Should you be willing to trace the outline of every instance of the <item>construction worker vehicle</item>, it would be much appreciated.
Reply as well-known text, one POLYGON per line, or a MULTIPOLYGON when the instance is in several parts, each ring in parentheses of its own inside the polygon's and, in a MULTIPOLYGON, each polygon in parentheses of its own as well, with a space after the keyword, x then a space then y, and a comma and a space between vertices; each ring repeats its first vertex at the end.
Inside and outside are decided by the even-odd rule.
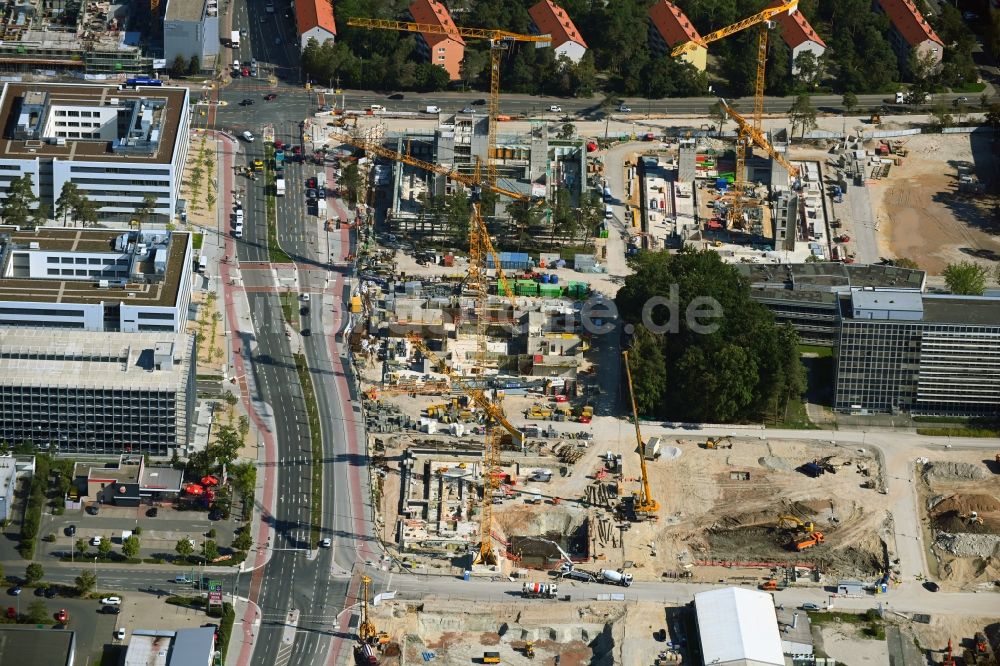
POLYGON ((526 417, 530 419, 541 419, 539 420, 549 419, 552 415, 552 410, 547 406, 539 403, 534 405, 529 409, 527 410, 526 417))
POLYGON ((552 583, 544 582, 525 582, 522 587, 522 595, 526 598, 539 598, 552 599, 556 597, 558 593, 558 586, 552 583))
POLYGON ((784 589, 788 586, 783 582, 779 583, 776 579, 769 579, 758 586, 760 590, 765 591, 779 591, 784 589))
POLYGON ((732 449, 733 445, 733 439, 730 435, 718 438, 708 438, 707 441, 703 444, 703 448, 711 450, 725 448, 732 449))
POLYGON ((485 664, 497 664, 501 663, 501 658, 499 652, 484 652, 482 657, 481 662, 485 664))
POLYGON ((795 516, 787 515, 778 515, 778 521, 779 527, 786 527, 786 523, 790 523, 798 530, 804 531, 808 534, 813 534, 815 531, 815 524, 811 521, 803 521, 795 516))
POLYGON ((825 537, 823 533, 814 531, 805 539, 795 542, 795 550, 800 552, 813 547, 824 542, 825 541, 825 537))

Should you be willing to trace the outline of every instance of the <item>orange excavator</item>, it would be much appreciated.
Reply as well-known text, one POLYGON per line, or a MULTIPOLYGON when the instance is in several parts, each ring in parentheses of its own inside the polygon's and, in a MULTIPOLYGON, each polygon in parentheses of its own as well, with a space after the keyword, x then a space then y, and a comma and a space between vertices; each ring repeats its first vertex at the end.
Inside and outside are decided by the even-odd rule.
POLYGON ((823 543, 825 541, 825 537, 823 533, 814 531, 805 539, 795 542, 795 549, 800 552, 807 549, 823 543))

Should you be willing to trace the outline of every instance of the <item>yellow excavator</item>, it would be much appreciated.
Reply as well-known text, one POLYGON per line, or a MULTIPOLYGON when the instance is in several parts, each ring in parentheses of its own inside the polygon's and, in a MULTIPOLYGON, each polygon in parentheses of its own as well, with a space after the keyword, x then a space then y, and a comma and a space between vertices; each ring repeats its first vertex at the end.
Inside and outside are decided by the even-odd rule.
POLYGON ((713 438, 708 438, 702 446, 706 449, 720 449, 725 448, 732 449, 733 445, 733 438, 730 436, 723 436, 725 437, 713 438), (727 441, 729 445, 726 445, 727 441))
POLYGON ((657 519, 660 506, 658 502, 652 498, 646 463, 645 444, 641 434, 627 351, 623 351, 622 353, 629 390, 639 456, 641 473, 641 491, 627 498, 626 516, 632 521, 637 522, 657 519))
POLYGON ((789 526, 786 524, 790 523, 799 530, 803 531, 807 534, 811 534, 815 532, 815 524, 811 521, 803 521, 795 516, 787 515, 778 515, 778 526, 783 528, 789 526))

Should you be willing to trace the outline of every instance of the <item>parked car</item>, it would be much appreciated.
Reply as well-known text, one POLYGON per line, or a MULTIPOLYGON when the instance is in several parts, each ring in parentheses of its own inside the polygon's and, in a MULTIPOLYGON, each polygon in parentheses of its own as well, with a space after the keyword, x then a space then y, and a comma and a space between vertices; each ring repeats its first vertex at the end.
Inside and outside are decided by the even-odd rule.
POLYGON ((627 113, 631 112, 631 109, 626 104, 622 103, 617 110, 621 113, 627 113))
POLYGON ((105 614, 113 614, 115 615, 120 614, 121 610, 120 606, 109 606, 105 605, 107 606, 102 606, 99 610, 100 613, 105 614))
POLYGON ((76 535, 76 526, 72 524, 68 526, 67 526, 64 531, 66 535, 71 537, 76 535))
POLYGON ((58 623, 65 624, 68 620, 68 612, 64 609, 60 609, 55 616, 58 623))
POLYGON ((110 597, 105 597, 100 600, 100 603, 106 605, 121 605, 122 601, 121 597, 115 596, 108 596, 110 597))
POLYGON ((246 142, 250 143, 254 142, 255 138, 253 134, 249 131, 244 131, 241 136, 246 142))
POLYGON ((817 611, 821 610, 820 606, 814 603, 803 603, 800 607, 801 610, 808 611, 817 611))
POLYGON ((149 517, 154 518, 158 516, 158 508, 156 507, 152 507, 146 511, 146 516, 149 517))
POLYGON ((240 103, 241 106, 247 106, 252 105, 254 104, 254 100, 249 98, 244 98, 240 103))
POLYGON ((311 177, 306 179, 306 187, 309 188, 315 188, 317 183, 317 181, 315 177, 311 177))
POLYGON ((20 585, 16 585, 9 589, 9 594, 13 596, 18 596, 22 593, 23 589, 20 585))
POLYGON ((557 105, 551 105, 549 108, 549 112, 555 113, 559 113, 562 111, 561 106, 557 105))
POLYGON ((102 539, 103 538, 99 536, 95 536, 91 538, 90 544, 93 546, 99 546, 101 543, 102 539))
POLYGON ((17 612, 15 608, 16 607, 8 607, 7 611, 6 612, 6 617, 9 619, 16 619, 17 617, 17 612))
POLYGON ((303 337, 307 337, 311 336, 311 329, 306 328, 301 330, 301 334, 303 337))
POLYGON ((40 597, 44 597, 47 588, 45 587, 36 587, 34 593, 35 596, 40 597))
POLYGON ((932 581, 926 581, 923 585, 924 588, 931 592, 937 592, 940 590, 940 586, 936 582, 932 581))
POLYGON ((327 196, 327 191, 325 188, 321 187, 317 189, 317 197, 320 199, 325 199, 327 196))
POLYGON ((212 509, 209 513, 208 517, 210 521, 217 521, 222 519, 222 512, 217 509, 212 509))
POLYGON ((44 593, 45 598, 51 599, 56 597, 59 593, 58 588, 53 586, 45 588, 44 593))
POLYGON ((124 640, 126 635, 126 629, 123 627, 119 627, 116 631, 114 635, 117 640, 124 640))
POLYGON ((268 93, 268 94, 264 96, 265 101, 272 101, 278 98, 276 93, 268 93))

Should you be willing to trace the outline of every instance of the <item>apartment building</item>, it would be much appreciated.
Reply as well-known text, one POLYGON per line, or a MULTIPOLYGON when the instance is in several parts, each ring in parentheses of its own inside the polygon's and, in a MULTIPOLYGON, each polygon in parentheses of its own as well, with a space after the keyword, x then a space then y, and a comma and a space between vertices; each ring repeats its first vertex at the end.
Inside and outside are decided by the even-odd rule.
POLYGON ((299 0, 294 3, 297 32, 299 36, 300 48, 304 49, 310 39, 316 39, 319 44, 329 41, 335 41, 337 32, 332 0, 299 0))
POLYGON ((50 83, 5 83, 0 98, 0 123, 5 135, 0 150, 0 198, 5 197, 10 180, 30 173, 39 201, 53 210, 65 183, 72 181, 83 195, 97 204, 99 222, 127 222, 135 218, 147 194, 155 199, 150 221, 168 222, 174 215, 189 144, 189 90, 182 87, 149 87, 126 90, 125 86, 50 83))
MULTIPOLYGON (((428 61, 445 69, 452 81, 461 79, 461 63, 464 57, 465 42, 461 36, 432 33, 417 33, 417 48, 421 56, 428 61)), ((415 0, 409 7, 409 12, 414 22, 437 25, 445 28, 455 29, 455 24, 446 7, 438 0, 415 0)))
POLYGON ((912 0, 875 0, 875 6, 887 15, 892 26, 889 36, 891 44, 898 58, 901 71, 909 71, 911 67, 911 59, 929 57, 936 68, 940 66, 943 55, 944 44, 916 6, 912 0))
MULTIPOLYGON (((688 18, 677 6, 667 0, 659 0, 648 10, 649 26, 649 37, 650 47, 656 55, 667 58, 674 47, 686 42, 701 39, 700 35, 688 18)), ((705 71, 707 63, 707 48, 700 46, 682 55, 682 59, 691 64, 700 71, 705 71)))
MULTIPOLYGON (((796 57, 805 52, 811 52, 817 60, 824 54, 827 46, 813 28, 801 11, 780 14, 773 19, 777 24, 782 38, 791 52, 791 70, 793 75, 798 73, 798 68, 795 63, 796 57)), ((784 0, 774 0, 770 6, 775 7, 784 4, 784 0)))
POLYGON ((578 64, 585 54, 587 49, 587 45, 571 19, 563 8, 556 5, 550 0, 542 0, 528 10, 533 23, 534 31, 538 34, 547 34, 552 36, 551 46, 557 57, 561 55, 578 64))
POLYGON ((168 456, 188 443, 193 435, 192 417, 196 397, 195 376, 195 337, 186 333, 95 333, 19 327, 0 327, 0 441, 11 443, 30 442, 62 451, 98 454, 132 453, 168 456))
POLYGON ((92 332, 115 331, 130 333, 178 333, 184 330, 190 299, 190 284, 193 265, 191 233, 151 229, 130 232, 110 230, 74 229, 44 227, 31 231, 17 231, 10 227, 0 227, 0 326, 61 328, 92 332))

